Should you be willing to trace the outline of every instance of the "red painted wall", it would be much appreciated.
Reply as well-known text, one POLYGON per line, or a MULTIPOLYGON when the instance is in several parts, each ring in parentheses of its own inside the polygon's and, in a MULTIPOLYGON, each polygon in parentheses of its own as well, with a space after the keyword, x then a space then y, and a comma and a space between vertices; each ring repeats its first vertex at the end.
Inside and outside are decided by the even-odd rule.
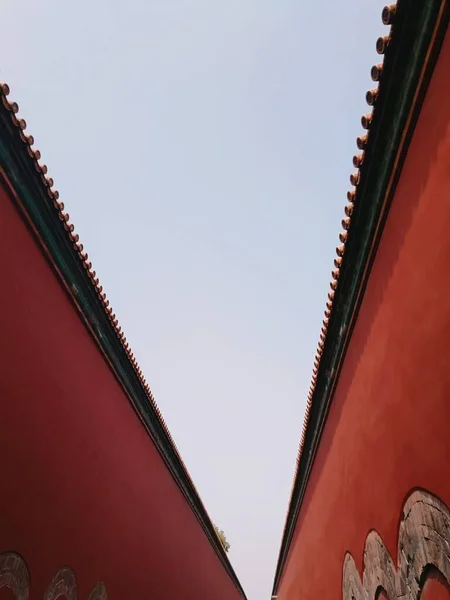
MULTIPOLYGON (((137 416, 83 325, 77 313, 4 190, 0 186, 0 254, 2 258, 2 292, 0 296, 0 552, 13 549, 25 558, 31 577, 31 599, 40 598, 59 567, 67 565, 73 568, 78 580, 79 599, 86 599, 97 580, 105 582, 110 600, 153 599, 178 600, 235 600, 239 595, 137 416)), ((2 589, 2 598, 13 598, 10 590, 2 589)))
POLYGON ((395 561, 400 512, 408 492, 416 486, 426 488, 450 506, 450 478, 448 474, 450 451, 450 106, 450 39, 447 35, 416 129, 373 268, 310 479, 278 595, 279 600, 339 600, 342 596, 342 568, 345 552, 350 550, 361 573, 365 539, 371 528, 378 531, 395 561))
POLYGON ((425 582, 421 596, 421 600, 449 600, 450 596, 450 589, 448 584, 445 578, 437 570, 433 569, 429 574, 425 582))

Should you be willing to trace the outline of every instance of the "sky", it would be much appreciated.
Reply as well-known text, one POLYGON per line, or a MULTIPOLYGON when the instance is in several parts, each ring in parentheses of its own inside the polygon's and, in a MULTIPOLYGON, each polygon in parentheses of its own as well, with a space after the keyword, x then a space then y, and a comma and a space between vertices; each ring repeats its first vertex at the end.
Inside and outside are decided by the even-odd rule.
POLYGON ((0 80, 7 82, 32 135, 123 328, 212 520, 224 530, 231 544, 229 556, 249 600, 269 600, 286 514, 315 351, 317 346, 356 145, 361 115, 368 111, 364 97, 371 84, 370 67, 380 61, 375 51, 376 38, 385 33, 380 16, 384 3, 377 0, 131 0, 77 0, 2 0, 0 80))

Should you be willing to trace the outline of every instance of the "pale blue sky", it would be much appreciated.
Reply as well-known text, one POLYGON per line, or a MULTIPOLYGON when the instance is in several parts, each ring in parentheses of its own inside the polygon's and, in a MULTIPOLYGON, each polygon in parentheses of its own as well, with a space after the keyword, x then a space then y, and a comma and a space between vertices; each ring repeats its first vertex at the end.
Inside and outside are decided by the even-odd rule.
POLYGON ((307 393, 344 208, 361 115, 368 110, 363 97, 371 85, 369 71, 376 62, 375 41, 384 31, 380 18, 381 0, 270 0, 77 0, 2 0, 0 80, 7 81, 35 140, 137 357, 212 519, 224 529, 231 543, 230 558, 250 600, 269 599, 292 479, 307 393))

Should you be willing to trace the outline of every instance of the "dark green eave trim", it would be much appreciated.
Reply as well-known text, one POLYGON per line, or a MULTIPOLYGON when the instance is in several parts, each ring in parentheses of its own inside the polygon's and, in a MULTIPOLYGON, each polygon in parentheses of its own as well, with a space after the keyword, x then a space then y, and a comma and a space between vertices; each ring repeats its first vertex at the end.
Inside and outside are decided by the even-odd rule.
POLYGON ((120 341, 97 295, 93 285, 58 216, 39 174, 34 167, 26 146, 20 138, 19 129, 11 122, 11 114, 0 101, 0 164, 20 201, 19 211, 24 211, 38 234, 39 242, 44 244, 58 275, 62 278, 65 287, 80 309, 84 324, 104 354, 110 367, 124 389, 181 491, 186 498, 221 562, 243 599, 245 594, 223 548, 214 531, 213 526, 194 487, 181 462, 158 416, 149 401, 141 382, 120 341))
POLYGON ((308 480, 353 328, 389 207, 419 112, 449 22, 449 4, 440 0, 398 0, 391 40, 386 53, 380 90, 370 130, 370 136, 360 174, 360 182, 340 273, 339 282, 333 302, 333 308, 328 327, 326 341, 321 359, 302 451, 294 484, 276 570, 272 594, 276 597, 289 551, 308 480), (426 73, 422 81, 419 95, 415 97, 425 61, 438 21, 439 25, 426 73), (442 5, 445 9, 439 20, 442 5))

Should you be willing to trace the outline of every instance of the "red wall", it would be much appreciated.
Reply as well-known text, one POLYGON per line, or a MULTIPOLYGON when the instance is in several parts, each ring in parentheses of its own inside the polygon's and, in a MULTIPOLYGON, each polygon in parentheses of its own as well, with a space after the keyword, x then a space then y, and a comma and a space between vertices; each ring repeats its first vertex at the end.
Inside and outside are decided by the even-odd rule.
MULTIPOLYGON (((105 582, 110 600, 157 599, 233 600, 239 595, 138 418, 11 202, 4 189, 0 187, 0 254, 2 258, 2 292, 0 296, 0 552, 13 549, 25 558, 31 577, 31 599, 41 597, 59 567, 65 564, 73 568, 78 580, 78 597, 85 600, 97 580, 105 582)), ((13 598, 10 590, 2 589, 3 598, 13 598)))
POLYGON ((404 501, 409 491, 416 486, 424 487, 450 505, 450 478, 448 472, 450 453, 450 80, 450 39, 447 35, 418 123, 389 216, 314 465, 278 595, 279 600, 339 600, 342 596, 342 568, 345 552, 350 550, 361 573, 365 539, 370 529, 377 529, 395 561, 399 520, 404 501))
POLYGON ((448 584, 445 578, 436 570, 432 570, 424 584, 423 589, 421 596, 421 600, 449 600, 450 596, 450 589, 448 584))

